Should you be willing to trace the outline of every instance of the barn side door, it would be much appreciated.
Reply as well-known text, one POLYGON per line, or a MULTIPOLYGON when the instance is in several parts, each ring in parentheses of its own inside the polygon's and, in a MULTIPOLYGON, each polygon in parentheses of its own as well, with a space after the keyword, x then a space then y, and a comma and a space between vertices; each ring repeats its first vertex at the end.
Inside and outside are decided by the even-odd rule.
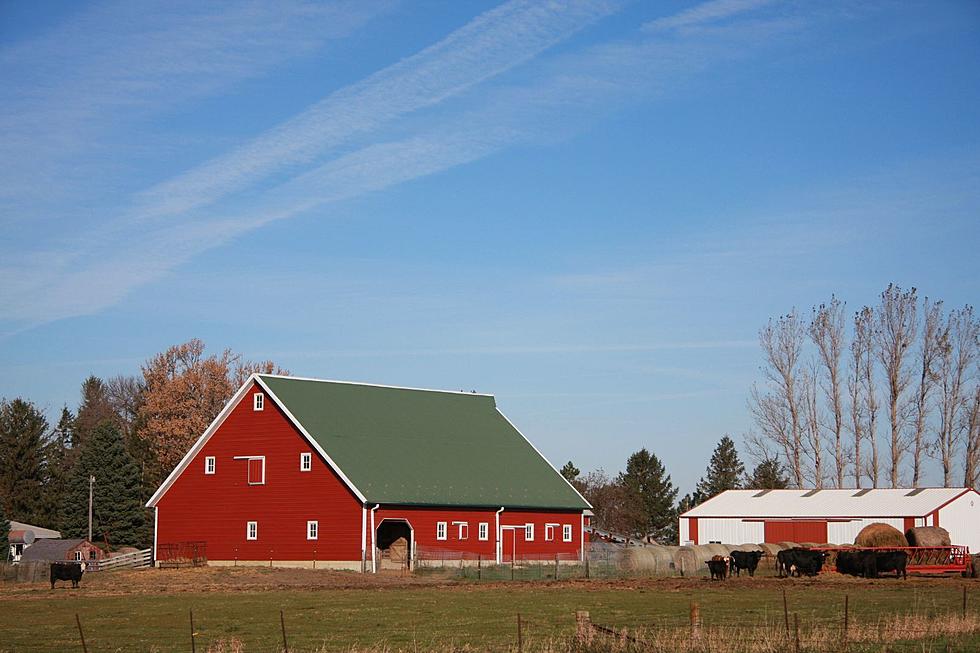
POLYGON ((516 536, 517 528, 504 526, 501 527, 502 549, 502 562, 506 563, 513 562, 516 554, 516 536))

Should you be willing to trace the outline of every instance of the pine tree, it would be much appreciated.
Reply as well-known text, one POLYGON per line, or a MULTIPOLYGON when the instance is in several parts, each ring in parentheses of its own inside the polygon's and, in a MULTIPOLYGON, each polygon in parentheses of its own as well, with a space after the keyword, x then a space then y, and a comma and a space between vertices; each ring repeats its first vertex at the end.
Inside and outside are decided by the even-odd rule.
POLYGON ((627 501, 631 504, 632 528, 634 535, 641 536, 651 535, 659 542, 675 542, 677 529, 675 503, 678 491, 660 460, 644 448, 629 457, 625 472, 620 474, 617 480, 627 493, 627 501))
POLYGON ((693 499, 696 505, 727 490, 740 488, 745 469, 739 457, 733 441, 729 436, 725 435, 715 448, 706 471, 706 475, 699 482, 693 499))
POLYGON ((106 538, 113 546, 126 545, 145 545, 148 533, 145 515, 140 502, 140 471, 125 448, 122 433, 110 422, 102 422, 84 442, 70 477, 62 512, 62 523, 65 534, 72 537, 87 537, 89 478, 95 476, 93 510, 93 539, 106 538))
POLYGON ((756 466, 751 475, 746 478, 745 483, 745 489, 784 489, 789 487, 789 481, 784 466, 776 459, 765 459, 756 466))
POLYGON ((560 470, 561 475, 572 484, 577 479, 581 472, 570 460, 560 470))
POLYGON ((73 439, 73 446, 79 447, 103 422, 109 421, 115 424, 119 424, 119 418, 111 403, 107 386, 101 379, 95 376, 90 376, 82 384, 81 392, 82 398, 77 414, 74 420, 73 439))
POLYGON ((45 447, 45 509, 47 516, 47 523, 53 528, 60 529, 61 509, 66 497, 70 475, 78 453, 73 444, 75 437, 75 419, 68 407, 63 407, 60 419, 45 447))
POLYGON ((20 398, 9 402, 0 402, 0 505, 6 513, 21 521, 36 523, 44 521, 44 445, 48 424, 42 413, 32 404, 20 398))
POLYGON ((5 562, 10 560, 10 551, 9 536, 11 525, 5 514, 2 506, 0 506, 0 562, 5 562))

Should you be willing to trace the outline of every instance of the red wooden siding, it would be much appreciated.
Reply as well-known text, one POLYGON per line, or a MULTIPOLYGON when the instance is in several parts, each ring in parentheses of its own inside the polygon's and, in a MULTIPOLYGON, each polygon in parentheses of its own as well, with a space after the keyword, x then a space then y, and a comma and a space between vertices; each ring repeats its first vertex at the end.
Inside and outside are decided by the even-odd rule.
POLYGON ((688 518, 689 530, 689 540, 696 544, 700 544, 698 537, 698 518, 688 518))
POLYGON ((766 543, 793 542, 808 542, 823 543, 827 542, 827 521, 766 521, 764 528, 764 538, 766 543))
POLYGON ((267 396, 263 411, 253 411, 253 395, 261 389, 253 386, 158 503, 157 544, 161 554, 165 544, 192 541, 205 541, 207 557, 212 560, 314 560, 361 561, 361 503, 267 396), (248 485, 250 461, 235 456, 265 456, 265 484, 248 485), (313 470, 308 472, 299 472, 300 452, 313 452, 313 470), (319 521, 319 535, 316 541, 306 540, 306 524, 309 519, 319 521), (258 539, 253 541, 246 540, 247 521, 258 521, 258 539), (215 474, 204 475, 206 456, 216 457, 215 474))
POLYGON ((915 526, 915 517, 904 517, 904 529, 907 533, 907 531, 915 526))

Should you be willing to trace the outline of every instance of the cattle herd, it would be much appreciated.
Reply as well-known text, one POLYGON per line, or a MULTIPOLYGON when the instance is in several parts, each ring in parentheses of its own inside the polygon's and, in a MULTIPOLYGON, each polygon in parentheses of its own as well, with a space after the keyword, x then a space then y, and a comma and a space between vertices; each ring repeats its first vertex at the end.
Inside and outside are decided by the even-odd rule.
MULTIPOLYGON (((840 573, 867 578, 876 578, 882 573, 894 572, 896 577, 907 578, 908 553, 901 551, 875 550, 858 550, 850 551, 842 550, 837 552, 835 564, 836 571, 840 573)), ((777 573, 779 577, 817 576, 821 571, 831 553, 825 551, 798 547, 777 552, 776 560, 777 573)), ((712 579, 723 580, 732 575, 739 576, 743 569, 753 576, 763 555, 763 551, 734 551, 728 556, 716 555, 706 562, 712 579)))

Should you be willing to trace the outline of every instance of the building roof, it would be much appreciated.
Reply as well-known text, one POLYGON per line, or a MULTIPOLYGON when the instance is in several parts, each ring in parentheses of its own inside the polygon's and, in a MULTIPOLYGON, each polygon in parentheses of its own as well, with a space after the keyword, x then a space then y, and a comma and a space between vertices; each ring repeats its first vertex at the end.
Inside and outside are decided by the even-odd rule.
POLYGON ((775 517, 789 518, 794 517, 921 517, 930 513, 963 494, 969 492, 977 493, 974 489, 958 488, 878 489, 769 490, 728 490, 684 513, 683 517, 747 517, 752 518, 775 517))
POLYGON ((267 375, 259 375, 258 380, 316 442, 369 503, 572 509, 581 510, 590 506, 497 408, 493 395, 413 389, 267 375))
POLYGON ((25 523, 10 520, 10 530, 32 531, 37 539, 56 539, 61 537, 61 533, 57 531, 25 523))
POLYGON ((58 561, 65 560, 69 552, 87 540, 80 538, 75 539, 40 539, 36 541, 29 547, 25 548, 20 561, 58 561))

